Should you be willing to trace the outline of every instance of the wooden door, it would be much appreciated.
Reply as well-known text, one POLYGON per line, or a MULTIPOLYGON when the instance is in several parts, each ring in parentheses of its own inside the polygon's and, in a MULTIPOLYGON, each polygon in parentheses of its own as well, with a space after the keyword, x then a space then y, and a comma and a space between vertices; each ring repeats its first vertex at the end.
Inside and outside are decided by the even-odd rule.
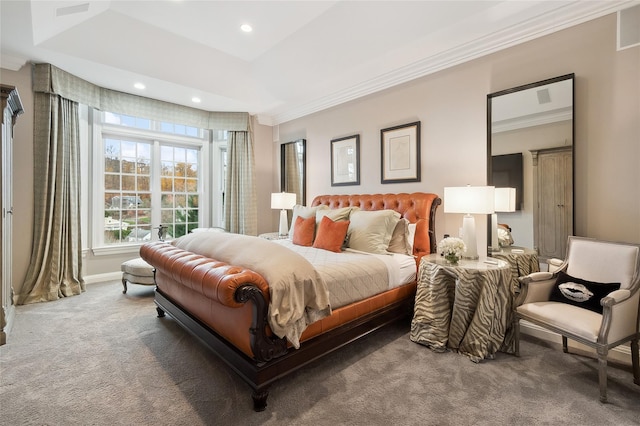
POLYGON ((532 151, 533 155, 534 183, 534 227, 535 245, 541 259, 556 258, 563 259, 566 253, 567 236, 572 234, 573 230, 573 169, 572 146, 545 150, 532 151))

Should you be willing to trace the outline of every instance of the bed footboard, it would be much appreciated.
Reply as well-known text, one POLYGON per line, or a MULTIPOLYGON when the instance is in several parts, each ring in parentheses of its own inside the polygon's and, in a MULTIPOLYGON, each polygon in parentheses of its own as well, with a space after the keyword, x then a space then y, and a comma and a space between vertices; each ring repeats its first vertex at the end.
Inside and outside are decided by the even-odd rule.
POLYGON ((268 285, 262 276, 248 269, 231 265, 184 250, 164 242, 147 243, 140 250, 142 258, 154 266, 154 279, 157 287, 156 292, 182 309, 239 349, 249 358, 253 358, 257 362, 266 362, 285 353, 287 349, 286 339, 281 339, 271 333, 267 320, 269 299, 268 285))
POLYGON ((269 329, 267 316, 268 312, 268 304, 263 295, 258 288, 252 285, 243 285, 236 290, 235 297, 239 303, 246 303, 251 301, 253 306, 252 325, 249 331, 251 348, 255 359, 259 362, 267 362, 284 354, 287 350, 287 343, 286 339, 276 337, 267 335, 267 330, 269 329))

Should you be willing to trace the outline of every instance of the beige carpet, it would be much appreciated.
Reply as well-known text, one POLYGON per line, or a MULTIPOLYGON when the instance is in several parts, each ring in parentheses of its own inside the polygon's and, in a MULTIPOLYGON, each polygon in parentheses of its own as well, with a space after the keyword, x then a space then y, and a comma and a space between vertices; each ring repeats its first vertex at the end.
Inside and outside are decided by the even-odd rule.
POLYGON ((88 285, 87 293, 53 302, 18 307, 16 321, 6 345, 0 347, 0 425, 406 425, 526 425, 537 424, 600 425, 633 425, 640 419, 640 386, 634 385, 629 368, 609 368, 609 404, 598 403, 597 362, 591 358, 562 353, 561 349, 529 338, 522 343, 520 359, 500 352, 494 359, 476 365, 463 356, 453 353, 435 353, 408 340, 409 323, 392 325, 326 357, 273 385, 266 412, 253 413, 249 387, 186 331, 182 330, 170 317, 156 318, 152 287, 131 285, 127 295, 122 295, 120 282, 88 285))

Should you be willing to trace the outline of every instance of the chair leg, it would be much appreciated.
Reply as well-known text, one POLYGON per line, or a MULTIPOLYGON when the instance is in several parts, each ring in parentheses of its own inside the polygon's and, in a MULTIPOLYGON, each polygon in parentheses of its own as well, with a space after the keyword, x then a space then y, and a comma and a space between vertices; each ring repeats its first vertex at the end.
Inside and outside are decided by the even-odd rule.
POLYGON ((597 348, 598 355, 599 375, 599 380, 600 400, 603 404, 607 402, 607 360, 608 348, 604 347, 597 348))
POLYGON ((566 336, 562 336, 562 345, 563 351, 564 353, 568 353, 568 340, 566 336))
POLYGON ((640 385, 640 362, 639 345, 639 341, 637 338, 631 341, 632 363, 634 379, 634 384, 640 385))
POLYGON ((122 280, 123 288, 123 292, 121 293, 126 294, 127 290, 127 281, 124 277, 122 280))

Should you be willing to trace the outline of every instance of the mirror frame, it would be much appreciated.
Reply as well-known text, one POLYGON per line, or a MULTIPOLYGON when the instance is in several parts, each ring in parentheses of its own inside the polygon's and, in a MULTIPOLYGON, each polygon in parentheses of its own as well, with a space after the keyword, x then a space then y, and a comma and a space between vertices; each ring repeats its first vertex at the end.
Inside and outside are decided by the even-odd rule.
MULTIPOLYGON (((575 235, 575 217, 576 213, 575 202, 575 147, 576 143, 575 136, 575 131, 576 127, 575 122, 576 118, 575 113, 575 99, 576 95, 575 84, 575 73, 568 74, 535 82, 488 94, 487 97, 487 185, 492 185, 492 100, 497 97, 522 91, 566 80, 572 80, 572 121, 571 125, 572 141, 571 147, 572 159, 572 221, 570 235, 575 235)), ((491 214, 487 219, 487 250, 489 255, 492 235, 491 222, 491 214)), ((536 234, 534 228, 534 247, 536 242, 536 234)))
POLYGON ((306 139, 300 139, 293 141, 280 144, 280 191, 285 191, 286 185, 286 174, 284 171, 286 166, 285 155, 286 146, 293 144, 301 143, 303 148, 302 153, 302 159, 303 167, 301 181, 302 179, 302 194, 301 196, 302 200, 297 200, 297 204, 306 205, 306 139))

